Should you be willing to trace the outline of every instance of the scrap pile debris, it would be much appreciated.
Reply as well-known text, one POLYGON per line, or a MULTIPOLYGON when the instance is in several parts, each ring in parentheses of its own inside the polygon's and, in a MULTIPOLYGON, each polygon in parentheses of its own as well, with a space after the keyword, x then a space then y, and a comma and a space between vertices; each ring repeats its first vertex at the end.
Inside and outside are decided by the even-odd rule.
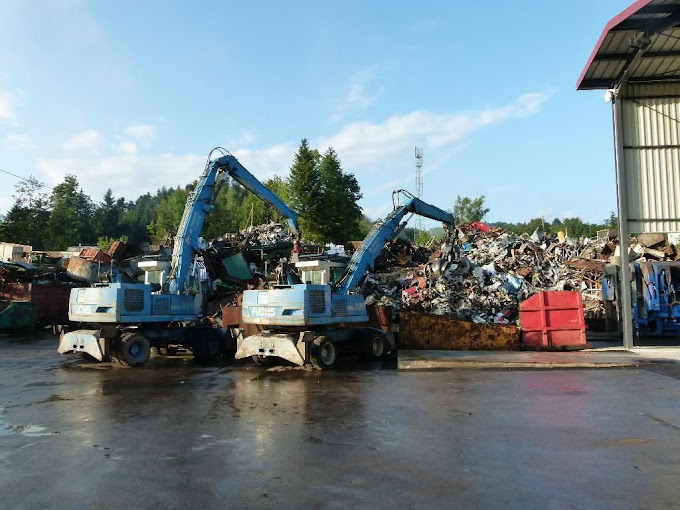
MULTIPOLYGON (((568 290, 582 292, 585 319, 600 319, 605 316, 601 296, 601 282, 605 264, 617 262, 619 249, 616 231, 611 231, 602 239, 572 239, 560 233, 556 236, 545 235, 539 227, 532 235, 515 235, 498 228, 477 223, 457 228, 452 234, 452 242, 440 247, 422 247, 400 238, 387 244, 376 259, 373 270, 366 277, 363 287, 367 305, 378 302, 393 306, 395 312, 410 310, 449 316, 484 324, 518 324, 520 303, 537 292, 547 290, 568 290)), ((283 225, 270 223, 226 234, 205 244, 201 250, 203 277, 210 285, 207 313, 216 315, 223 306, 237 305, 243 289, 264 288, 273 275, 280 259, 289 257, 294 244, 283 225)), ((118 277, 138 281, 144 276, 138 262, 163 259, 169 267, 170 248, 149 251, 115 242, 106 253, 99 250, 83 250, 79 257, 70 260, 66 272, 45 275, 41 278, 98 281, 103 268, 120 269, 118 277)), ((629 252, 631 261, 680 260, 680 253, 659 234, 643 234, 632 240, 629 252)), ((1 276, 35 280, 33 266, 17 264, 0 267, 1 276)), ((303 251, 310 253, 319 248, 303 245, 303 251)))
POLYGON ((292 241, 290 236, 281 224, 277 223, 271 223, 257 226, 251 226, 245 229, 240 230, 236 233, 228 233, 221 237, 212 241, 211 245, 217 247, 226 247, 235 248, 239 250, 249 250, 267 248, 268 251, 274 248, 292 248, 292 241))
MULTIPOLYGON (((395 310, 413 310, 488 324, 518 323, 520 303, 535 293, 545 290, 564 290, 581 291, 584 303, 584 314, 587 319, 605 317, 601 297, 601 281, 604 267, 617 252, 618 242, 614 233, 601 240, 567 238, 561 234, 554 237, 545 236, 540 228, 531 235, 514 235, 500 229, 479 224, 456 229, 452 250, 443 253, 441 249, 431 250, 426 262, 422 262, 423 252, 401 239, 387 246, 380 259, 395 265, 376 264, 376 270, 368 275, 364 291, 368 303, 380 302, 394 306, 395 310)), ((663 236, 639 236, 634 252, 638 256, 656 260, 675 259, 677 255, 673 246, 665 243, 663 236)))

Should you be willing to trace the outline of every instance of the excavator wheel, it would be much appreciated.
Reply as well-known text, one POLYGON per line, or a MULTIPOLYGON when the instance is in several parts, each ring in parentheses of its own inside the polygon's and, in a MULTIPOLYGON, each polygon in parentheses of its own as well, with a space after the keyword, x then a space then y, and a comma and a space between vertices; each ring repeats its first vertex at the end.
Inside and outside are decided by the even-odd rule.
POLYGON ((366 360, 376 360, 382 358, 386 350, 385 340, 383 336, 379 334, 373 334, 368 337, 364 339, 364 343, 363 347, 366 360))
POLYGON ((313 367, 320 370, 328 370, 333 368, 337 359, 337 350, 335 345, 329 338, 322 336, 315 338, 310 347, 310 359, 313 367))
POLYGON ((117 352, 119 361, 125 365, 134 367, 144 365, 149 359, 151 352, 151 348, 149 340, 140 333, 130 332, 121 335, 118 345, 117 352))

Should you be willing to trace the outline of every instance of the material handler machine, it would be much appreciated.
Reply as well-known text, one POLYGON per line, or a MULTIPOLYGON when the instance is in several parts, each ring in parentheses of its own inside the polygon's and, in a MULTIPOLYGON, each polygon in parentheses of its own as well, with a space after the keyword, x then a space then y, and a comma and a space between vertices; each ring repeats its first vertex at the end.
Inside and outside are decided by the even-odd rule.
POLYGON ((266 328, 258 334, 244 338, 240 335, 237 341, 236 359, 251 357, 256 361, 265 364, 279 357, 298 365, 310 364, 319 369, 333 368, 339 351, 346 350, 358 351, 370 358, 380 358, 387 350, 395 348, 393 335, 371 327, 363 295, 358 288, 366 272, 372 265, 385 244, 401 231, 407 222, 400 223, 406 214, 412 213, 443 222, 447 239, 455 219, 450 213, 428 204, 401 189, 393 193, 393 197, 406 197, 402 206, 395 202, 394 209, 386 218, 375 225, 342 271, 338 271, 335 262, 311 267, 301 260, 296 265, 302 274, 302 283, 286 285, 275 285, 266 290, 248 290, 244 292, 242 307, 242 323, 259 325, 266 328))
POLYGON ((115 283, 97 284, 89 288, 78 288, 71 291, 69 305, 69 320, 86 325, 84 329, 63 334, 57 351, 62 354, 68 352, 85 353, 100 361, 113 356, 123 363, 132 366, 142 365, 148 361, 151 347, 166 348, 171 344, 189 348, 197 359, 212 359, 222 353, 234 352, 236 345, 232 334, 204 324, 201 295, 196 293, 192 264, 199 248, 199 236, 206 216, 211 209, 222 185, 229 176, 264 201, 272 206, 286 218, 290 227, 294 245, 294 254, 298 251, 299 232, 297 214, 246 170, 233 155, 218 147, 210 152, 205 168, 194 191, 189 194, 174 244, 170 272, 167 280, 160 290, 150 284, 134 283, 115 283), (220 155, 215 159, 211 158, 217 150, 220 155))

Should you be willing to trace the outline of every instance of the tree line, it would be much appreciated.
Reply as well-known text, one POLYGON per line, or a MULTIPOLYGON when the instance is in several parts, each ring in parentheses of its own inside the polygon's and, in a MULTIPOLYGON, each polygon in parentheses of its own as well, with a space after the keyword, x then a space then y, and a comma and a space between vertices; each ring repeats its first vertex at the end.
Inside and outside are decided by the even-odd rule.
MULTIPOLYGON (((15 187, 13 207, 0 220, 0 239, 5 242, 30 245, 36 250, 63 250, 70 246, 85 245, 107 246, 110 241, 120 239, 132 243, 167 243, 176 233, 190 191, 194 189, 196 181, 184 187, 161 188, 153 194, 147 193, 133 200, 115 197, 110 188, 97 203, 83 191, 75 175, 67 175, 61 183, 50 189, 33 177, 22 180, 15 187)), ((262 183, 298 212, 303 239, 323 243, 343 244, 363 237, 370 227, 358 203, 361 197, 360 187, 354 175, 343 170, 339 156, 332 147, 322 154, 303 139, 295 156, 287 178, 274 177, 262 183)), ((237 183, 230 180, 223 187, 206 219, 202 232, 204 238, 213 239, 252 225, 286 221, 276 211, 237 183)))
MULTIPOLYGON (((67 175, 61 183, 50 189, 33 177, 20 181, 15 187, 13 207, 0 219, 0 239, 5 242, 30 245, 36 250, 65 250, 68 246, 85 245, 99 245, 105 249, 112 240, 119 239, 132 243, 169 244, 179 225, 189 192, 196 186, 196 181, 184 187, 162 187, 153 194, 147 193, 129 201, 122 197, 115 197, 111 189, 107 190, 101 200, 96 202, 84 192, 75 175, 67 175)), ((350 241, 363 239, 374 222, 364 215, 358 203, 362 196, 358 182, 353 174, 344 171, 338 154, 332 147, 322 154, 303 139, 293 159, 288 177, 274 177, 262 183, 298 213, 303 240, 323 243, 345 244, 350 241)), ((235 182, 231 181, 225 184, 205 222, 202 233, 204 238, 213 239, 249 226, 273 222, 286 222, 277 211, 235 182)), ((613 213, 601 223, 587 223, 578 218, 534 218, 525 223, 495 222, 491 223, 516 234, 531 233, 539 226, 548 234, 555 235, 562 230, 572 237, 595 237, 598 231, 617 227, 617 216, 613 213)), ((489 212, 483 195, 479 197, 457 197, 451 211, 459 224, 483 221, 489 212)), ((405 229, 401 236, 425 245, 432 236, 442 235, 441 228, 417 233, 412 229, 405 229)))
MULTIPOLYGON (((514 223, 498 221, 489 223, 515 234, 530 234, 540 227, 545 234, 554 235, 561 231, 571 237, 585 237, 596 238, 598 231, 614 229, 618 227, 618 219, 615 213, 611 212, 609 217, 598 223, 588 223, 577 217, 548 219, 540 217, 533 218, 527 222, 514 223)), ((484 207, 485 195, 474 198, 457 196, 452 212, 458 224, 465 224, 483 221, 490 209, 484 207)))
MULTIPOLYGON (((573 238, 597 238, 598 232, 618 228, 618 219, 615 213, 611 212, 609 217, 598 223, 588 223, 577 217, 548 219, 540 217, 534 218, 526 222, 519 222, 515 223, 499 221, 488 221, 486 217, 490 210, 485 205, 485 195, 477 197, 464 197, 458 196, 451 211, 455 219, 457 226, 466 225, 477 222, 483 222, 490 226, 498 227, 514 235, 531 234, 539 227, 543 230, 544 234, 555 236, 561 231, 573 238)), ((400 235, 403 239, 412 240, 419 244, 426 244, 433 238, 443 236, 443 230, 440 226, 417 233, 413 228, 405 228, 400 235)))

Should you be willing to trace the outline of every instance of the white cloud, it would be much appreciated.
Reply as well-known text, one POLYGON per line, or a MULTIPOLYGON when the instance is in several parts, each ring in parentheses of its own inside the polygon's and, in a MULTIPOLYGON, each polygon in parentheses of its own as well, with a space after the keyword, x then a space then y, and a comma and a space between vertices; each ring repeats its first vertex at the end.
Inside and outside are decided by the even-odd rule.
POLYGON ((382 202, 382 203, 371 205, 363 208, 363 213, 371 219, 375 219, 383 217, 390 211, 392 210, 393 206, 392 202, 382 202))
POLYGON ((383 92, 384 88, 375 84, 378 74, 379 68, 376 64, 359 70, 355 72, 348 78, 346 95, 337 103, 335 111, 331 117, 331 122, 336 122, 340 120, 352 111, 363 111, 376 103, 377 99, 383 92))
POLYGON ((355 72, 349 79, 349 87, 346 99, 349 105, 356 106, 363 109, 368 107, 374 104, 379 94, 379 90, 374 89, 369 92, 369 87, 376 78, 378 70, 378 66, 372 66, 355 72))
POLYGON ((2 146, 8 149, 16 151, 29 150, 33 149, 37 146, 35 144, 29 136, 25 134, 17 134, 11 133, 6 135, 3 139, 2 146))
POLYGON ((4 197, 0 197, 0 210, 4 213, 10 211, 14 204, 14 199, 10 196, 2 196, 4 197))
POLYGON ((230 140, 225 148, 229 150, 236 150, 242 147, 252 144, 256 140, 252 132, 248 130, 242 130, 242 131, 239 137, 230 140))
POLYGON ((135 142, 128 140, 124 140, 126 141, 121 142, 119 146, 120 151, 124 154, 129 155, 133 155, 137 154, 138 150, 137 144, 135 142))
MULTIPOLYGON (((417 145, 426 148, 427 172, 446 167, 468 143, 467 137, 474 132, 488 126, 537 113, 551 92, 522 95, 513 103, 503 106, 449 114, 424 111, 417 111, 389 118, 380 123, 360 122, 348 124, 334 134, 311 141, 310 145, 324 152, 328 146, 333 146, 341 157, 344 169, 357 177, 362 188, 364 212, 371 217, 384 216, 391 208, 389 193, 396 188, 413 189, 413 147, 417 145)), ((116 148, 120 153, 114 156, 99 158, 83 156, 67 158, 45 158, 38 160, 37 167, 42 174, 42 178, 52 185, 61 182, 66 174, 75 174, 86 193, 97 200, 110 186, 115 196, 133 199, 147 192, 154 193, 161 187, 183 186, 198 178, 204 167, 206 154, 164 154, 159 156, 138 153, 137 144, 125 139, 116 148)), ((247 169, 262 181, 277 175, 285 177, 288 173, 298 146, 292 143, 283 143, 259 149, 236 148, 233 153, 247 169)), ((89 136, 74 137, 99 143, 99 135, 93 131, 89 136)), ((244 132, 243 138, 246 142, 249 134, 244 132)))
POLYGON ((128 127, 123 130, 123 134, 129 138, 135 141, 147 146, 151 144, 155 140, 156 134, 156 130, 154 126, 147 124, 142 124, 138 125, 133 125, 128 127))
POLYGON ((276 175, 283 176, 287 175, 298 147, 291 144, 280 144, 258 150, 252 149, 239 149, 234 151, 233 154, 245 168, 259 179, 263 180, 271 178, 276 175))
MULTIPOLYGON (((53 186, 63 181, 66 174, 75 174, 84 191, 96 200, 110 187, 116 197, 124 197, 130 201, 145 193, 154 193, 163 186, 168 187, 184 186, 198 178, 204 169, 206 155, 192 154, 176 155, 178 154, 146 155, 128 153, 123 155, 100 158, 42 158, 37 161, 37 168, 47 182, 53 186)), ((296 147, 292 145, 281 144, 261 150, 241 150, 233 152, 244 167, 262 181, 277 175, 285 176, 288 172, 296 147)))
POLYGON ((172 187, 187 184, 200 176, 204 166, 205 156, 193 154, 179 155, 170 154, 154 155, 136 155, 132 154, 99 158, 44 158, 38 159, 36 166, 48 183, 53 186, 63 181, 66 174, 76 175, 81 186, 86 193, 96 200, 103 196, 107 188, 111 188, 116 197, 123 197, 130 200, 148 192, 154 194, 161 186, 172 187))
POLYGON ((100 134, 96 131, 92 129, 89 129, 67 140, 62 146, 63 150, 67 152, 88 152, 96 150, 100 144, 101 138, 100 134))
POLYGON ((364 121, 348 124, 336 134, 318 139, 314 145, 324 152, 331 145, 341 156, 346 168, 380 166, 384 167, 403 157, 404 152, 407 148, 410 153, 415 145, 421 145, 426 148, 441 149, 455 144, 468 135, 485 127, 513 119, 523 117, 537 113, 543 103, 551 96, 552 92, 524 94, 513 103, 497 108, 487 108, 456 113, 438 113, 427 111, 416 111, 399 116, 394 116, 380 123, 373 123, 364 121))
POLYGON ((5 120, 10 121, 15 120, 16 115, 15 111, 15 107, 16 99, 14 95, 9 92, 5 90, 0 89, 0 120, 5 120))

